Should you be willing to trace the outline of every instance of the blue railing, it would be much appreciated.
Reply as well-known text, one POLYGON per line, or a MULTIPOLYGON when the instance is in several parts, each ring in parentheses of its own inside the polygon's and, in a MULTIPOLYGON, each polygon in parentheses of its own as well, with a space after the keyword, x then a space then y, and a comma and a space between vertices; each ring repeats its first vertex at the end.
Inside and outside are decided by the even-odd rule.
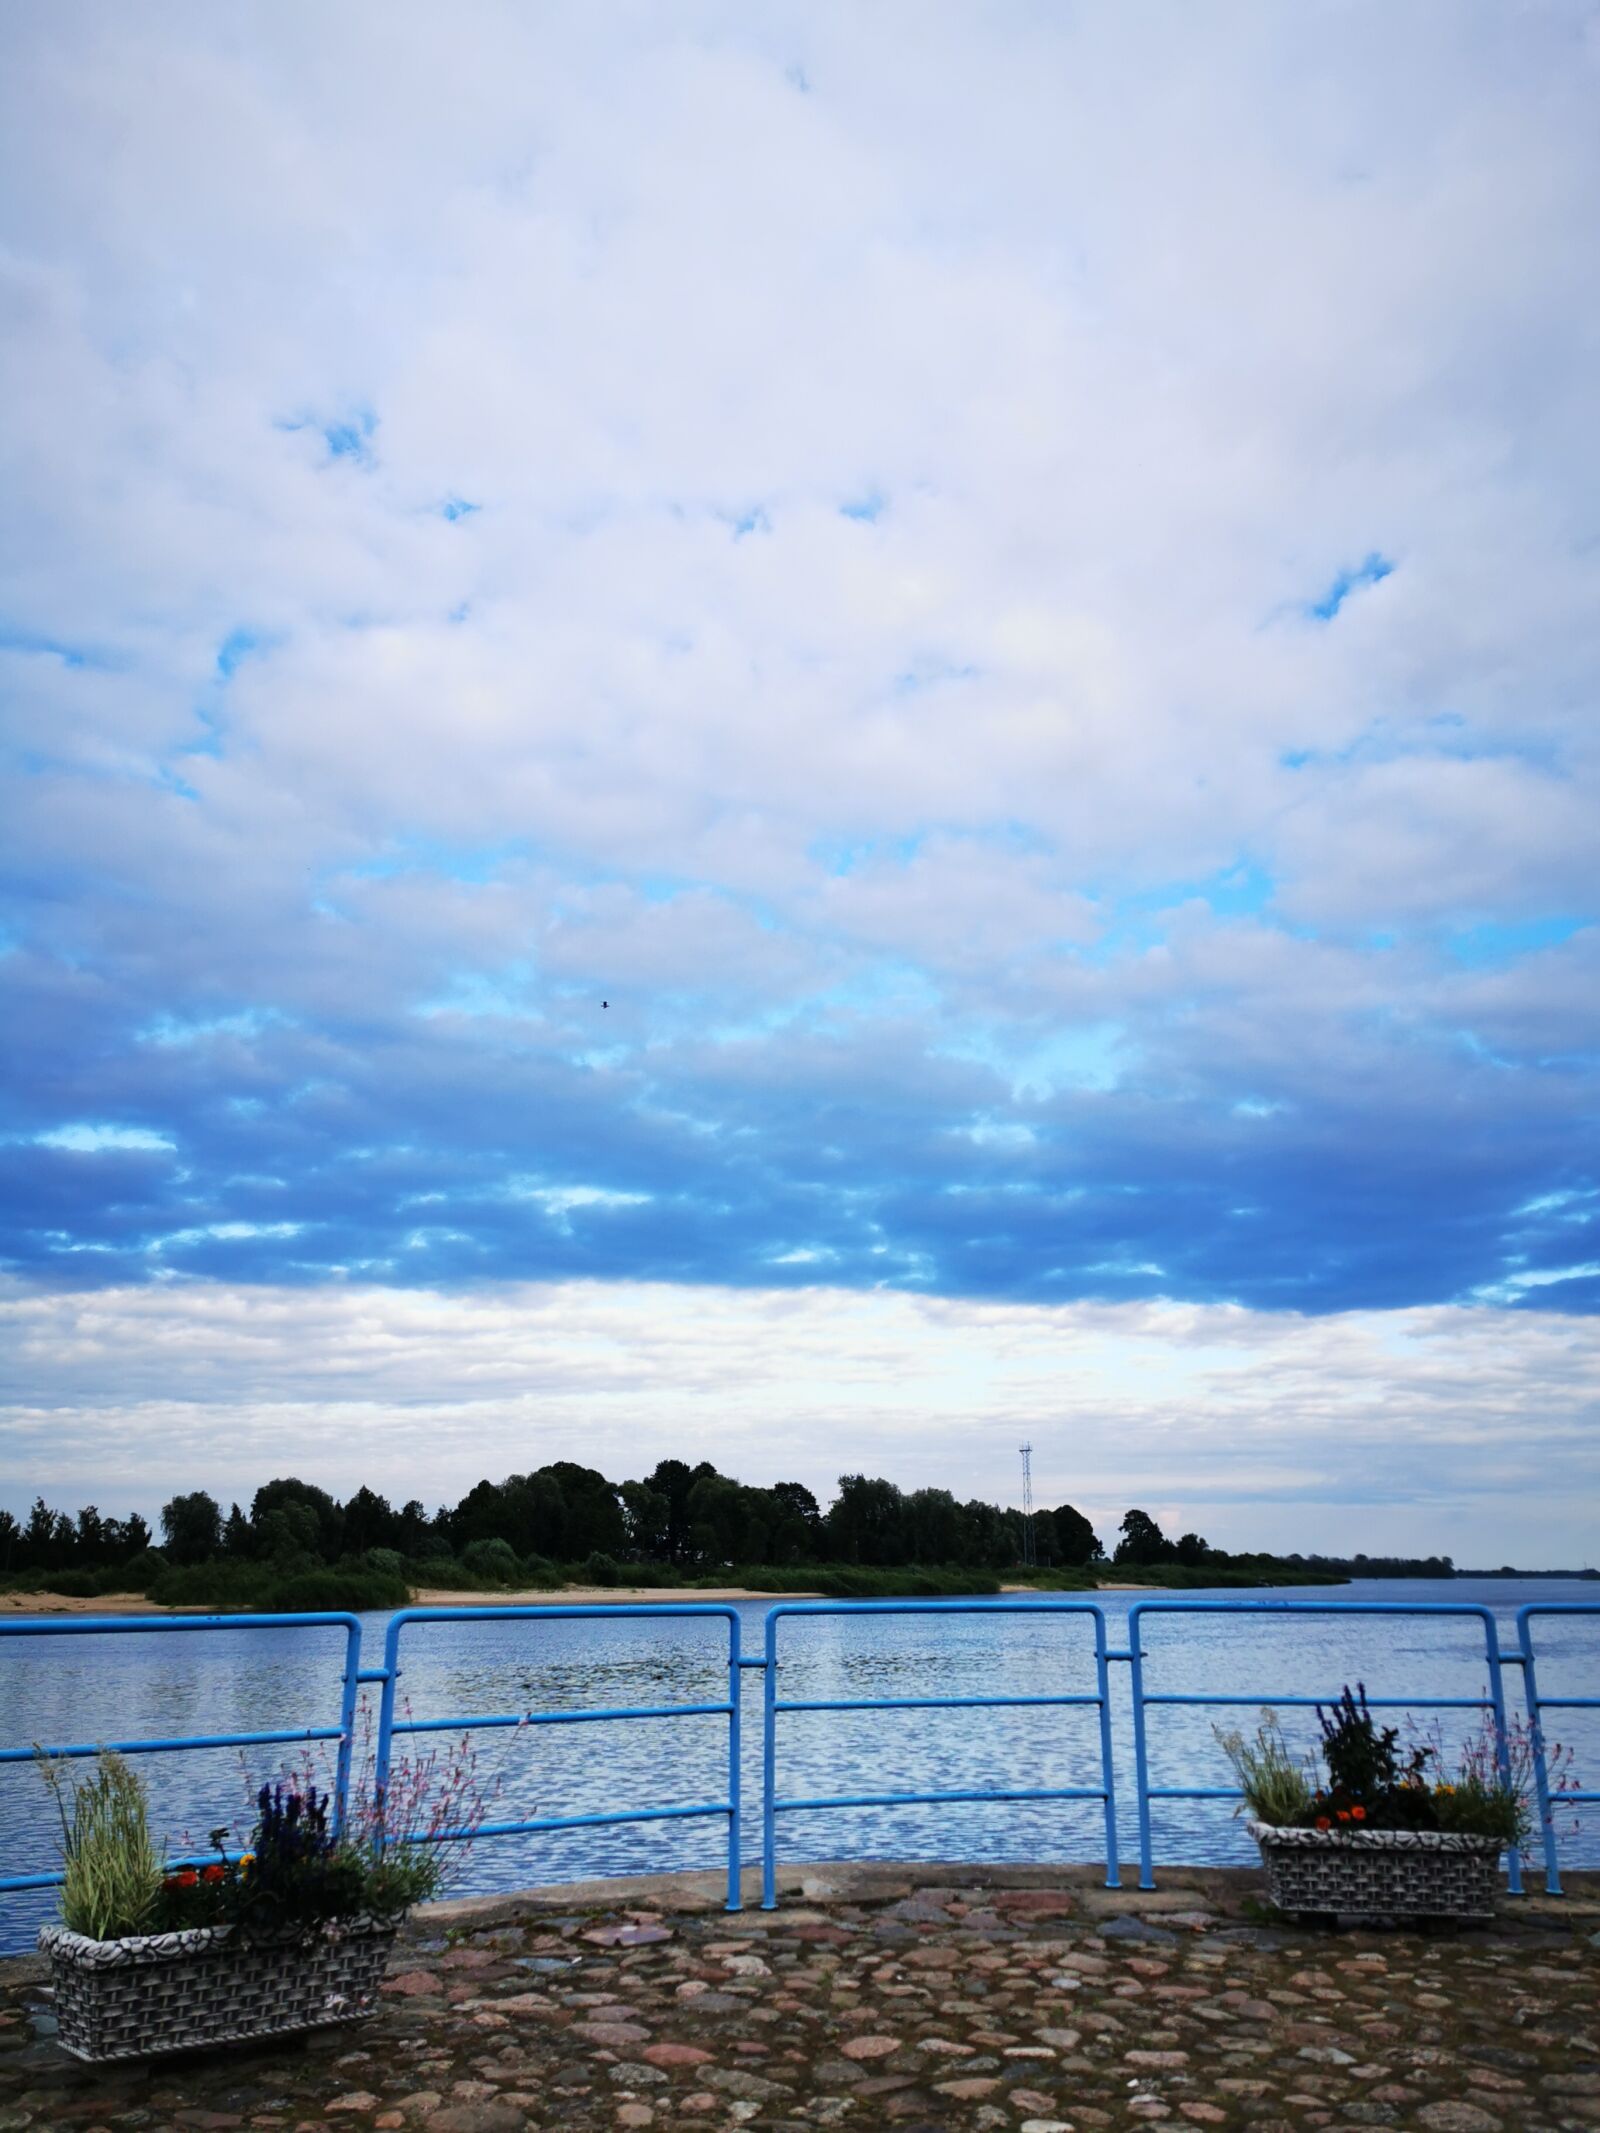
MULTIPOLYGON (((1487 1606, 1450 1603, 1162 1600, 1136 1603, 1129 1611, 1129 1651, 1139 1823, 1140 1888, 1154 1888, 1151 1802, 1162 1799, 1239 1799, 1238 1786, 1153 1786, 1149 1779, 1147 1713, 1151 1707, 1176 1706, 1310 1708, 1335 1702, 1337 1691, 1331 1689, 1318 1696, 1248 1692, 1150 1692, 1144 1686, 1143 1622, 1150 1615, 1251 1615, 1279 1619, 1313 1614, 1346 1617, 1414 1617, 1475 1622, 1483 1631, 1488 1678, 1488 1694, 1473 1697, 1379 1696, 1368 1699, 1373 1708, 1492 1710, 1503 1776, 1508 1774, 1502 1664, 1495 1618, 1487 1606)), ((1512 1893, 1521 1893, 1520 1855, 1509 1853, 1509 1877, 1512 1893)))
POLYGON ((1108 1654, 1103 1613, 1094 1602, 1031 1599, 1014 1601, 924 1601, 872 1603, 804 1602, 769 1609, 766 1621, 764 1688, 762 1862, 763 1908, 772 1908, 776 1901, 776 1815, 833 1809, 987 1802, 1100 1800, 1104 1807, 1107 1887, 1118 1887, 1118 1854, 1108 1692, 1108 1654), (998 1786, 968 1789, 780 1797, 777 1792, 777 1721, 780 1714, 904 1710, 961 1711, 1089 1706, 1098 1707, 1101 1784, 1096 1787, 1048 1787, 998 1786), (1092 1692, 975 1696, 841 1699, 780 1699, 777 1693, 779 1668, 778 1631, 785 1619, 872 1615, 907 1615, 925 1613, 1078 1617, 1093 1624, 1096 1689, 1092 1692))
MULTIPOLYGON (((1530 1603, 1517 1612, 1519 1659, 1523 1669, 1524 1689, 1533 1737, 1533 1766, 1542 1832, 1547 1893, 1562 1894, 1555 1823, 1556 1801, 1552 1799, 1543 1715, 1550 1710, 1600 1710, 1600 1696, 1544 1695, 1538 1686, 1532 1624, 1539 1617, 1600 1617, 1600 1603, 1530 1603)), ((1600 1804, 1600 1790, 1573 1788, 1558 1795, 1561 1805, 1600 1804)))
MULTIPOLYGON (((31 1761, 40 1752, 52 1757, 90 1757, 108 1748, 125 1755, 291 1744, 328 1740, 338 1741, 335 1784, 336 1820, 342 1822, 347 1804, 356 1701, 360 1681, 376 1677, 361 1674, 361 1623, 349 1612, 309 1615, 162 1616, 93 1618, 37 1618, 0 1622, 0 1637, 118 1634, 186 1634, 225 1631, 344 1629, 345 1655, 338 1721, 333 1725, 171 1737, 152 1737, 1 1747, 0 1764, 31 1761)), ((59 1869, 0 1875, 0 1893, 59 1885, 63 1873, 59 1869)), ((173 1860, 174 1865, 198 1864, 197 1860, 173 1860)))
MULTIPOLYGON (((1119 1885, 1109 1666, 1129 1665, 1141 1888, 1154 1887, 1153 1802, 1184 1799, 1238 1802, 1236 1787, 1152 1784, 1149 1740, 1153 1716, 1165 1707, 1311 1706, 1335 1693, 1268 1695, 1259 1690, 1153 1690, 1146 1687, 1144 1633, 1150 1617, 1208 1615, 1281 1622, 1302 1615, 1451 1621, 1480 1629, 1488 1686, 1476 1696, 1381 1695, 1370 1699, 1376 1708, 1488 1711, 1495 1723, 1503 1772, 1506 1767, 1505 1667, 1521 1667, 1548 1890, 1561 1893, 1555 1810, 1600 1802, 1600 1790, 1551 1791, 1543 1720, 1552 1710, 1600 1711, 1600 1695, 1546 1694, 1538 1680, 1535 1623, 1549 1617, 1600 1619, 1600 1603, 1539 1602, 1518 1611, 1516 1650, 1502 1649, 1494 1614, 1485 1606, 1442 1603, 1158 1599, 1138 1602, 1129 1610, 1127 1650, 1109 1650, 1103 1609, 1081 1599, 1022 1598, 1001 1601, 795 1602, 767 1610, 763 1656, 743 1655, 739 1614, 732 1606, 670 1603, 609 1606, 518 1605, 405 1610, 389 1620, 381 1667, 361 1668, 361 1623, 351 1614, 0 1620, 0 1638, 195 1634, 260 1630, 341 1631, 345 1648, 336 1721, 305 1727, 46 1744, 49 1756, 87 1757, 108 1746, 128 1755, 337 1742, 335 1793, 340 1820, 348 1809, 357 1700, 362 1684, 381 1687, 375 1758, 375 1779, 388 1783, 397 1737, 492 1728, 709 1718, 726 1724, 726 1792, 721 1798, 490 1823, 472 1834, 497 1837, 707 1818, 726 1821, 728 1909, 741 1908, 741 1683, 744 1670, 760 1669, 764 1688, 761 1801, 762 1902, 770 1908, 776 1897, 777 1816, 839 1809, 1046 1801, 1100 1801, 1104 1814, 1106 1886, 1119 1885), (430 1625, 514 1620, 535 1622, 700 1620, 726 1625, 726 1695, 681 1703, 418 1716, 399 1700, 403 1639, 430 1625), (784 1796, 778 1790, 778 1720, 791 1714, 908 1711, 964 1713, 1077 1707, 1096 1710, 1099 1784, 1043 1787, 1003 1783, 981 1787, 784 1796), (780 1628, 785 1622, 832 1617, 900 1617, 929 1614, 1083 1621, 1093 1634, 1094 1689, 1014 1694, 844 1698, 780 1697, 780 1628)), ((59 1884, 61 1870, 6 1871, 14 1863, 0 1858, 0 1896, 59 1884)), ((0 1746, 0 1765, 29 1761, 33 1746, 0 1746)), ((468 1831, 411 1832, 410 1841, 459 1841, 468 1831)), ((1521 1889, 1521 1860, 1510 1854, 1510 1888, 1521 1889)))
POLYGON ((472 1836, 509 1836, 657 1821, 725 1817, 727 1822, 727 1910, 740 1910, 741 1817, 740 1620, 733 1607, 687 1604, 572 1606, 534 1605, 409 1609, 391 1618, 386 1637, 375 1777, 380 1793, 388 1786, 394 1736, 508 1727, 586 1724, 712 1716, 726 1718, 728 1729, 727 1797, 723 1800, 483 1824, 475 1830, 447 1829, 412 1836, 412 1842, 461 1842, 472 1836), (728 1632, 728 1692, 723 1700, 680 1704, 418 1718, 410 1713, 396 1716, 401 1637, 409 1629, 430 1624, 517 1620, 539 1621, 630 1618, 725 1621, 728 1632))

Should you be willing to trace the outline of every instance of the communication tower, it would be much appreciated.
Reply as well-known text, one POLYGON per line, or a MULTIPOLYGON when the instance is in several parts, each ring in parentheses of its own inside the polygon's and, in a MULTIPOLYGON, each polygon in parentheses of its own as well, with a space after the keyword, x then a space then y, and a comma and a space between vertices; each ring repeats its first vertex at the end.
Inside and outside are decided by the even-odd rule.
POLYGON ((1023 1511, 1022 1526, 1022 1563, 1024 1568, 1036 1567, 1036 1556, 1031 1478, 1031 1442, 1019 1447, 1022 1464, 1023 1511))

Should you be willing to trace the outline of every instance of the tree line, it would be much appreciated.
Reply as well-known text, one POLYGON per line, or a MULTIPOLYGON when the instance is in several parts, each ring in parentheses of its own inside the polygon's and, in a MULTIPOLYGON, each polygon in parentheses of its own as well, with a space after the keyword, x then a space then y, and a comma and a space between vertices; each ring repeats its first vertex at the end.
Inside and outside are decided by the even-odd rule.
POLYGON ((1232 1559, 1192 1532, 1171 1541, 1142 1509, 1127 1512, 1109 1556, 1089 1520, 1069 1503, 1035 1512, 1027 1550, 1021 1512, 931 1486, 906 1491, 884 1478, 845 1474, 826 1510, 801 1482, 752 1487, 701 1463, 668 1458, 642 1479, 613 1483, 597 1470, 565 1460, 495 1482, 482 1480, 456 1503, 430 1512, 415 1498, 395 1507, 383 1493, 363 1485, 343 1502, 315 1485, 292 1477, 272 1481, 255 1491, 248 1510, 199 1489, 174 1496, 161 1511, 159 1544, 144 1517, 106 1518, 91 1504, 72 1516, 36 1500, 25 1521, 0 1510, 0 1573, 102 1573, 224 1563, 308 1566, 364 1563, 442 1573, 457 1565, 480 1577, 510 1579, 526 1569, 650 1567, 690 1575, 735 1566, 787 1569, 832 1564, 889 1570, 917 1564, 996 1572, 1031 1558, 1043 1568, 1088 1569, 1098 1565, 1224 1565, 1232 1559))

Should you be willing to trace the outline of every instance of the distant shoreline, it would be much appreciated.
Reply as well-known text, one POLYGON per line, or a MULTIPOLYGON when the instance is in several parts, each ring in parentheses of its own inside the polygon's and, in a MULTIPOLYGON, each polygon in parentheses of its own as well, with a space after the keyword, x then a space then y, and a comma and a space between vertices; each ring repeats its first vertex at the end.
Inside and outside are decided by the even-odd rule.
MULTIPOLYGON (((774 1605, 829 1597, 818 1591, 766 1591, 737 1586, 714 1588, 637 1585, 633 1586, 544 1588, 492 1592, 428 1587, 419 1589, 410 1605, 475 1609, 503 1606, 621 1606, 645 1604, 726 1604, 736 1602, 767 1602, 774 1605)), ((112 1593, 91 1597, 13 1591, 0 1593, 0 1615, 122 1616, 197 1615, 227 1611, 200 1606, 162 1607, 142 1593, 112 1593)), ((1109 1578, 1077 1591, 1052 1592, 1024 1583, 1001 1583, 998 1594, 978 1595, 980 1599, 1031 1594, 1042 1599, 1092 1597, 1095 1592, 1147 1592, 1153 1594, 1175 1590, 1157 1583, 1109 1578)))
MULTIPOLYGON (((629 1605, 767 1603, 775 1605, 834 1597, 820 1590, 774 1590, 735 1585, 711 1588, 635 1584, 627 1586, 567 1586, 491 1591, 423 1586, 407 1605, 478 1610, 502 1606, 563 1607, 625 1607, 629 1605)), ((40 1591, 0 1591, 0 1617, 204 1615, 248 1611, 207 1605, 161 1606, 139 1591, 83 1596, 40 1591)), ((954 1599, 1035 1596, 1041 1598, 1091 1597, 1094 1593, 1138 1592, 1179 1597, 1197 1587, 1146 1580, 1106 1577, 1090 1585, 1054 1590, 1023 1582, 1001 1582, 997 1593, 929 1595, 954 1599)), ((1600 1581, 1597 1571, 1457 1571, 1450 1577, 1416 1580, 1442 1589, 1464 1581, 1600 1581)), ((1337 1589, 1354 1599, 1367 1579, 1330 1577, 1325 1583, 1300 1580, 1305 1590, 1337 1589)), ((1219 1587, 1243 1594, 1273 1586, 1269 1577, 1258 1586, 1219 1587)))

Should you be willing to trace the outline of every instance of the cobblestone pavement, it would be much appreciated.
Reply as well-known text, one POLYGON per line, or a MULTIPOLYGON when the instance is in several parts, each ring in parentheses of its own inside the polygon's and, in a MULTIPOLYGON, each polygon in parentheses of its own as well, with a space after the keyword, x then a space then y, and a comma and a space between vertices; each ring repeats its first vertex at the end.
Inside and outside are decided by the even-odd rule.
POLYGON ((720 1914, 702 1885, 665 1881, 621 1897, 588 1889, 427 1916, 399 1944, 376 2021, 267 2051, 243 2049, 118 2072, 82 2069, 57 2048, 38 1964, 0 1963, 0 2132, 350 2128, 353 2133, 524 2133, 526 2129, 750 2128, 750 2133, 812 2133, 818 2128, 1054 2133, 1158 2124, 1287 2133, 1391 2126, 1421 2133, 1577 2133, 1600 2123, 1600 1876, 1560 1904, 1531 1897, 1485 1929, 1337 1932, 1251 1919, 1250 1874, 1175 1874, 1155 1895, 1109 1894, 1069 1871, 808 1869, 776 1913, 720 1914))

